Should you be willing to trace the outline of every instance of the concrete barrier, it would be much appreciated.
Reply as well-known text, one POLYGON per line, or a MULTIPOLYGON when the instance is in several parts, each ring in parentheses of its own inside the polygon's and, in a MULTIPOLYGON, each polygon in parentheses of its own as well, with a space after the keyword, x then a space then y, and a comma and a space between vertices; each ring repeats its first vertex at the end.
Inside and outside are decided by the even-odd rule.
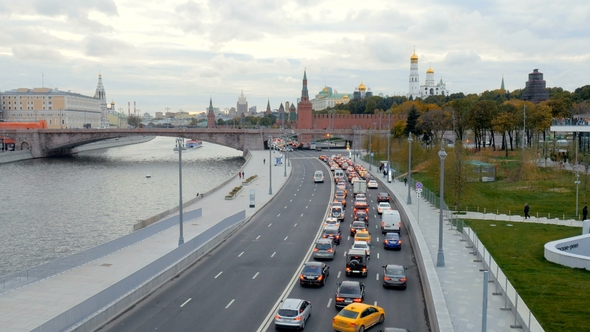
POLYGON ((544 256, 548 261, 565 266, 573 268, 580 268, 590 270, 590 234, 586 234, 549 242, 544 245, 544 256))

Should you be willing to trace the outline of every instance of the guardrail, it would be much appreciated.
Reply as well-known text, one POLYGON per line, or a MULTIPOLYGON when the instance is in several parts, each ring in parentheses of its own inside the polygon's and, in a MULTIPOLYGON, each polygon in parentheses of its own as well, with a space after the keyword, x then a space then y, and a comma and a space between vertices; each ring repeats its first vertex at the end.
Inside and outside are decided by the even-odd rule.
POLYGON ((223 220, 184 244, 129 276, 40 326, 31 331, 35 332, 56 331, 69 331, 75 329, 81 331, 92 331, 101 326, 154 291, 159 286, 166 282, 191 265, 199 258, 215 247, 246 221, 246 211, 244 210, 223 220))
MULTIPOLYGON (((0 294, 31 284, 56 275, 60 274, 77 267, 84 265, 113 253, 157 234, 173 226, 179 225, 179 216, 173 216, 151 226, 150 226, 95 247, 80 252, 69 256, 54 260, 44 264, 0 277, 0 294)), ((184 223, 191 220, 202 216, 202 209, 200 209, 184 213, 184 223)))

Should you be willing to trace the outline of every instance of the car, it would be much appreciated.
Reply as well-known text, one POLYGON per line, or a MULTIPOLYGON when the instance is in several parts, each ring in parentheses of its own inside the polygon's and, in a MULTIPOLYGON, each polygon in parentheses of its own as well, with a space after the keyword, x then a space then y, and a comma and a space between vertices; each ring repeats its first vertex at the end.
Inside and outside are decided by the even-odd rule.
POLYGON ((356 303, 345 306, 333 319, 332 327, 335 331, 344 332, 352 332, 363 331, 377 324, 382 324, 385 319, 385 312, 383 308, 377 306, 361 303, 356 303))
POLYGON ((402 240, 401 242, 400 236, 398 233, 388 232, 385 236, 383 244, 384 244, 384 249, 392 249, 401 250, 402 240))
POLYGON ((331 217, 329 217, 325 220, 324 225, 324 229, 330 227, 335 227, 340 228, 341 224, 339 220, 337 218, 331 217))
POLYGON ((286 150, 288 152, 293 152, 293 148, 291 147, 287 147, 286 150))
POLYGON ((333 204, 333 205, 330 212, 330 216, 339 220, 344 220, 345 213, 344 211, 344 207, 338 201, 338 204, 333 204))
POLYGON ((345 208, 346 206, 346 196, 343 191, 337 190, 334 198, 334 202, 340 202, 345 208))
POLYGON ((370 222, 369 221, 369 214, 368 214, 366 209, 362 209, 358 210, 355 210, 354 215, 354 220, 357 221, 362 221, 366 223, 370 222))
POLYGON ((355 195, 355 200, 357 200, 364 199, 366 203, 366 194, 362 193, 359 193, 355 195))
POLYGON ((372 189, 378 189, 378 184, 376 180, 372 179, 367 182, 367 188, 372 189))
POLYGON ((326 259, 333 260, 335 256, 336 247, 334 241, 330 238, 321 238, 316 241, 314 248, 313 255, 313 259, 326 259))
POLYGON ((391 205, 387 202, 379 202, 377 208, 377 210, 378 214, 382 214, 384 210, 392 210, 391 205))
POLYGON ((329 275, 329 266, 324 263, 320 262, 312 262, 314 261, 305 263, 301 273, 299 277, 301 286, 325 286, 326 279, 329 275))
POLYGON ((389 194, 385 192, 382 192, 377 195, 377 202, 390 202, 390 198, 389 194))
POLYGON ((336 186, 336 190, 340 190, 344 192, 345 198, 347 195, 348 191, 346 187, 346 184, 342 183, 338 183, 336 186))
POLYGON ((371 234, 366 230, 360 230, 356 232, 354 236, 354 241, 364 241, 368 243, 370 246, 371 240, 371 234))
POLYGON ((383 266, 382 282, 383 288, 397 288, 406 289, 407 285, 407 278, 405 274, 405 268, 401 265, 389 264, 383 266))
POLYGON ((316 170, 314 173, 314 183, 323 183, 324 181, 324 175, 322 171, 320 170, 316 170))
POLYGON ((367 256, 370 256, 370 244, 365 241, 354 241, 351 247, 351 249, 361 249, 366 251, 367 256))
POLYGON ((354 303, 360 303, 364 300, 365 288, 365 284, 358 281, 353 281, 348 280, 337 283, 337 289, 335 295, 335 306, 337 309, 345 307, 349 304, 354 303))
POLYGON ((367 226, 365 222, 363 221, 353 221, 353 222, 350 227, 350 235, 354 237, 357 232, 358 231, 365 231, 367 230, 367 226))
POLYGON ((322 238, 327 238, 332 240, 336 245, 340 245, 341 236, 341 232, 339 228, 337 227, 328 227, 323 230, 322 234, 322 238))
POLYGON ((311 316, 312 306, 311 302, 306 300, 293 298, 288 298, 281 302, 274 320, 275 327, 276 329, 285 328, 295 328, 303 330, 305 327, 307 321, 311 316))
POLYGON ((359 275, 362 277, 366 277, 368 274, 368 262, 369 258, 365 250, 361 249, 356 249, 350 248, 346 254, 346 265, 345 272, 346 276, 359 275))

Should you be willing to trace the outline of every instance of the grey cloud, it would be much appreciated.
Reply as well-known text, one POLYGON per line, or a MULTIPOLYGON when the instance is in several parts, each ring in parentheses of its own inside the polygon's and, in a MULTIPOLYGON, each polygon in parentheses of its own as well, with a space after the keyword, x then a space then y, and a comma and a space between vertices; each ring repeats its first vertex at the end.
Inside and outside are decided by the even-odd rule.
POLYGON ((133 51, 133 47, 126 43, 118 40, 105 38, 100 36, 93 35, 85 38, 84 43, 84 49, 85 55, 93 57, 107 57, 116 55, 124 52, 133 51))
POLYGON ((180 27, 182 31, 187 32, 197 32, 201 31, 202 27, 201 21, 206 13, 201 5, 191 0, 179 5, 175 9, 175 13, 179 16, 174 19, 179 20, 176 24, 180 27))
POLYGON ((23 46, 16 46, 12 48, 12 52, 14 57, 21 60, 34 61, 39 61, 58 62, 64 60, 63 55, 59 52, 54 50, 53 47, 43 47, 27 46, 21 45, 23 46))
POLYGON ((474 51, 470 50, 466 50, 462 51, 454 51, 448 52, 445 56, 445 64, 452 66, 469 65, 477 63, 481 61, 481 56, 474 51))

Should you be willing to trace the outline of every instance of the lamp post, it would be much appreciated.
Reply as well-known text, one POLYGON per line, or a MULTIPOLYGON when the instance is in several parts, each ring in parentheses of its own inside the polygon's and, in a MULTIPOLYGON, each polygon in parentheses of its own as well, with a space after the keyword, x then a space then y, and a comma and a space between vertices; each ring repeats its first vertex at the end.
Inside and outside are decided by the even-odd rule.
POLYGON ((580 186, 580 173, 579 175, 577 170, 576 173, 576 181, 573 182, 576 184, 576 218, 578 215, 578 189, 580 186))
POLYGON ((443 240, 443 221, 444 189, 444 161, 447 155, 444 149, 444 142, 441 142, 441 149, 438 153, 441 162, 440 177, 440 199, 439 206, 440 204, 439 219, 439 245, 437 257, 437 267, 444 267, 445 265, 444 254, 442 246, 443 240))
POLYGON ((269 146, 269 195, 272 195, 272 135, 269 135, 268 148, 269 146))
POLYGON ((387 181, 391 183, 390 178, 391 174, 390 173, 391 168, 390 165, 390 140, 391 134, 389 130, 387 136, 388 140, 387 157, 387 181))
POLYGON ((287 165, 287 147, 285 147, 285 151, 283 155, 284 157, 284 162, 283 160, 284 166, 284 177, 287 177, 286 167, 287 165))
POLYGON ((182 150, 186 150, 186 147, 184 145, 184 138, 176 138, 176 147, 173 149, 179 153, 179 231, 180 229, 179 237, 178 246, 184 245, 183 230, 183 211, 182 188, 182 150))
POLYGON ((411 156, 413 137, 412 139, 412 134, 410 131, 408 139, 409 147, 409 156, 408 173, 408 177, 407 175, 408 180, 407 182, 408 188, 407 203, 408 205, 412 204, 411 195, 410 196, 411 176, 411 162, 412 160, 411 156))
POLYGON ((372 163, 371 164, 372 156, 372 133, 370 128, 369 131, 369 171, 371 171, 371 167, 372 163))

